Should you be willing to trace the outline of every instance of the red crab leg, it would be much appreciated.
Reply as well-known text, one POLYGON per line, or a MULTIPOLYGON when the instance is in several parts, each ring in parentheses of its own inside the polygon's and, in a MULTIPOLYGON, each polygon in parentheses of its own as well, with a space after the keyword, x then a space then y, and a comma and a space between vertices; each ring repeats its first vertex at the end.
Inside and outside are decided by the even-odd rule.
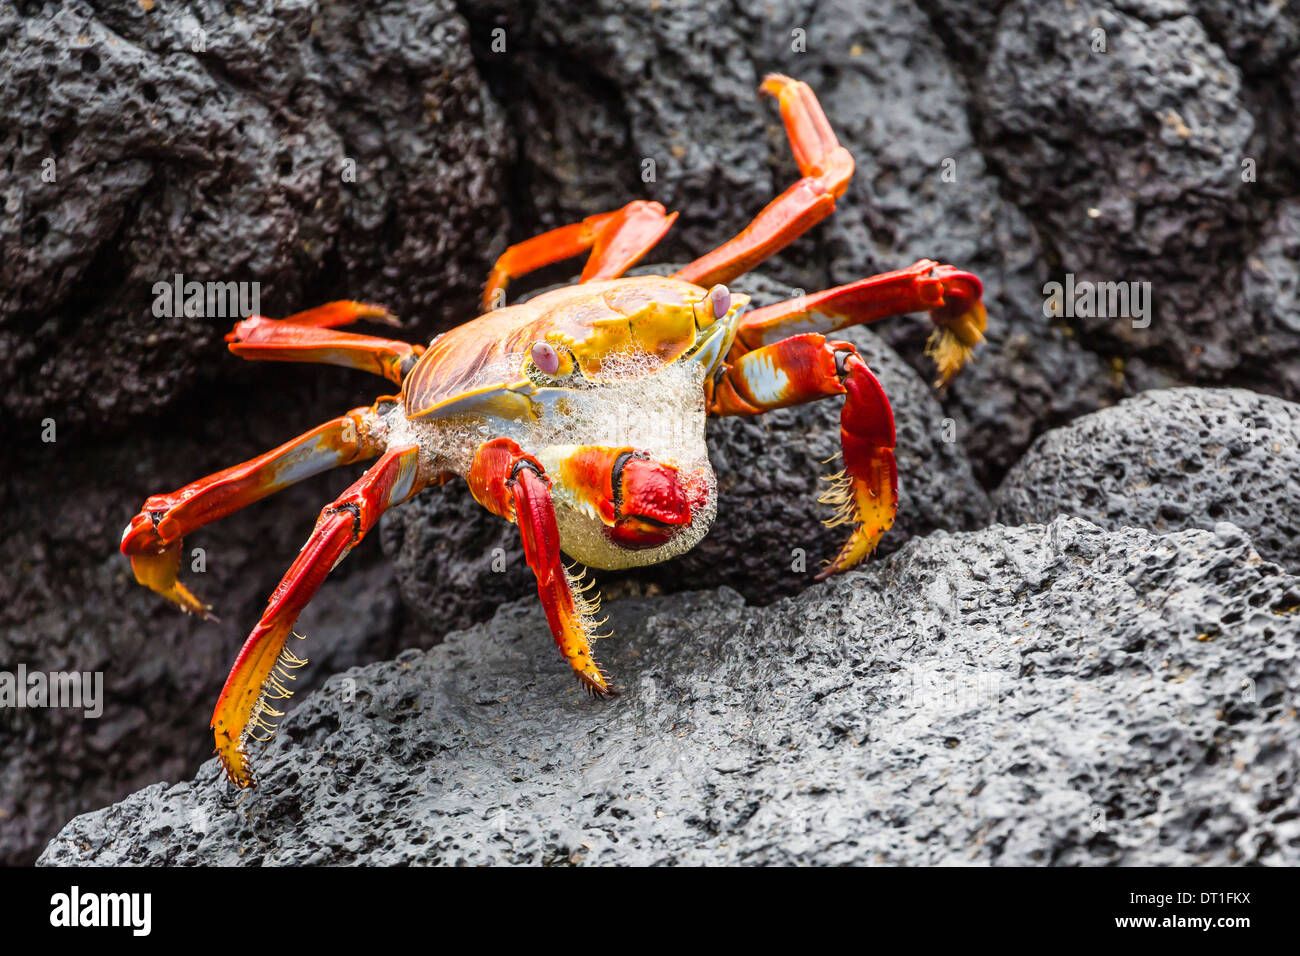
POLYGON ((482 302, 484 310, 494 309, 504 302, 504 291, 511 280, 543 267, 592 250, 581 277, 582 282, 619 276, 634 265, 652 248, 674 223, 678 213, 668 214, 660 203, 637 199, 619 210, 592 216, 577 223, 557 228, 512 246, 498 258, 486 284, 482 302))
POLYGON ((378 455, 383 450, 383 428, 379 406, 394 399, 384 398, 371 407, 354 409, 260 456, 198 480, 172 493, 151 496, 124 531, 120 550, 130 558, 137 581, 162 595, 187 611, 211 618, 210 609, 177 581, 183 536, 311 475, 378 455))
POLYGON ((412 445, 389 449, 363 476, 321 513, 314 531, 270 599, 265 611, 244 644, 222 690, 211 721, 217 751, 230 780, 242 788, 256 784, 245 746, 249 738, 267 739, 274 730, 274 720, 283 714, 273 704, 291 695, 287 682, 294 678, 290 671, 307 663, 285 645, 295 620, 342 558, 363 539, 386 509, 409 498, 424 486, 419 476, 419 446, 412 445))
POLYGON ((926 350, 937 362, 941 385, 947 385, 969 358, 975 346, 982 342, 987 320, 980 280, 972 274, 926 258, 904 269, 862 279, 849 284, 756 309, 744 316, 739 326, 732 356, 802 332, 829 332, 909 312, 928 311, 936 329, 926 350))
POLYGON ((705 287, 730 282, 786 246, 832 212, 836 201, 845 191, 854 169, 853 157, 839 143, 815 95, 808 86, 787 76, 772 73, 764 79, 759 91, 777 97, 787 135, 802 177, 764 208, 740 234, 677 272, 675 276, 705 287))
POLYGON ((510 439, 500 438, 483 444, 477 451, 467 480, 474 496, 487 509, 518 524, 527 561, 536 576, 539 596, 556 644, 582 684, 597 697, 615 693, 593 658, 590 645, 599 600, 587 598, 579 575, 573 574, 562 564, 559 533, 551 493, 551 483, 538 459, 526 454, 510 439))
POLYGON ((286 317, 280 321, 296 324, 328 328, 335 328, 363 320, 378 322, 389 325, 400 326, 400 320, 385 307, 377 305, 348 300, 330 302, 286 317))
POLYGON ((828 479, 833 485, 819 500, 837 507, 836 515, 826 522, 828 528, 850 522, 854 527, 851 537, 818 579, 854 566, 871 552, 893 523, 898 501, 894 422, 889 402, 879 382, 851 344, 827 340, 817 333, 793 336, 744 354, 727 370, 712 391, 709 413, 719 415, 751 415, 832 395, 845 395, 841 416, 841 445, 845 469, 828 479))
MULTIPOLYGON (((358 369, 382 376, 399 385, 424 352, 423 347, 400 341, 334 330, 328 327, 254 316, 237 323, 225 339, 232 354, 248 359, 332 364, 358 369)), ((335 321, 337 316, 324 315, 323 321, 335 321)))

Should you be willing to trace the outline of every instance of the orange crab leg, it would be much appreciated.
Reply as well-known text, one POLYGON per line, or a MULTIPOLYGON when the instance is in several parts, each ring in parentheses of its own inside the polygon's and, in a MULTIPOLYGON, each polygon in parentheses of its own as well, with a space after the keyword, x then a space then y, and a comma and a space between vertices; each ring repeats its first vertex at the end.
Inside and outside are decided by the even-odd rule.
POLYGON ((590 645, 598 601, 587 598, 579 576, 570 572, 562 563, 559 534, 551 493, 551 483, 540 462, 509 439, 499 438, 481 445, 476 454, 467 480, 473 495, 485 508, 519 525, 526 559, 536 578, 539 596, 556 644, 580 681, 593 695, 606 696, 615 693, 593 658, 590 645))
POLYGON ((732 356, 760 347, 801 332, 829 332, 909 312, 928 311, 936 329, 926 350, 937 362, 941 385, 947 385, 969 358, 974 348, 982 341, 987 319, 982 299, 982 284, 975 275, 925 258, 904 269, 867 278, 835 288, 766 306, 749 312, 740 322, 732 356))
MULTIPOLYGON (((424 352, 423 347, 396 340, 338 331, 324 325, 313 325, 254 316, 237 323, 226 339, 230 352, 246 359, 332 364, 358 369, 382 376, 399 385, 424 352)), ((321 316, 323 322, 336 321, 336 316, 321 316)))
POLYGON ((677 218, 677 213, 668 214, 659 202, 636 200, 616 211, 590 216, 578 223, 557 228, 512 246, 498 258, 486 284, 482 302, 484 310, 494 309, 504 302, 504 291, 511 280, 546 266, 591 250, 580 281, 618 277, 638 262, 665 234, 677 218))
POLYGON ((283 714, 274 704, 290 696, 291 671, 307 662, 284 645, 299 614, 317 592, 332 569, 370 531, 386 509, 409 498, 427 483, 420 480, 419 448, 414 444, 388 450, 363 476, 321 513, 314 531, 272 596, 262 617, 243 645, 218 699, 211 722, 217 753, 230 780, 241 788, 256 785, 246 748, 248 738, 267 739, 274 731, 274 720, 283 714))
POLYGON ((790 337, 746 353, 730 366, 710 392, 710 413, 717 415, 751 415, 832 395, 845 395, 841 416, 841 446, 845 470, 829 478, 832 486, 819 500, 837 507, 836 514, 825 523, 830 527, 848 523, 853 525, 851 536, 819 578, 850 568, 866 557, 893 523, 898 501, 894 417, 881 385, 850 343, 826 340, 821 334, 810 333, 790 337))
POLYGON ((400 327, 400 320, 385 307, 377 305, 348 300, 340 300, 331 302, 285 317, 281 321, 289 323, 326 328, 335 328, 363 320, 372 321, 400 327))
POLYGON ((802 177, 763 209, 740 234, 676 272, 676 277, 707 287, 732 281, 781 249, 833 212, 836 201, 846 189, 854 169, 853 157, 839 143, 814 93, 806 84, 783 75, 771 74, 764 79, 759 91, 777 97, 786 132, 802 177))
POLYGON ((380 399, 373 407, 359 408, 321 425, 260 456, 198 480, 170 494, 151 496, 125 529, 120 551, 130 558, 137 581, 189 611, 210 618, 210 609, 177 581, 183 536, 311 475, 378 455, 383 447, 382 406, 393 399, 380 399))

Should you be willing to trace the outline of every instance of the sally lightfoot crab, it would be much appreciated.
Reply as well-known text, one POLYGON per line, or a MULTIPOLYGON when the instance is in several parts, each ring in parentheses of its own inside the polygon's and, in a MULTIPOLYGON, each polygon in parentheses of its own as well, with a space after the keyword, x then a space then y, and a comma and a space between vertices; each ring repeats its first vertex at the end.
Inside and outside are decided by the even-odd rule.
POLYGON ((218 754, 230 779, 242 788, 255 783, 246 744, 269 735, 302 660, 288 642, 295 620, 336 564, 372 529, 384 511, 428 487, 461 477, 481 505, 517 525, 553 637, 582 684, 597 697, 614 692, 592 654, 597 602, 562 555, 604 570, 657 563, 694 547, 715 518, 716 486, 703 438, 707 416, 749 415, 832 396, 841 398, 842 469, 821 499, 836 509, 829 525, 849 525, 848 538, 822 577, 861 562, 891 526, 897 505, 894 421, 882 387, 852 345, 826 336, 845 327, 908 312, 927 311, 937 327, 929 347, 944 383, 959 370, 986 327, 979 280, 972 274, 931 261, 747 312, 748 298, 727 286, 831 213, 854 168, 807 84, 773 74, 760 87, 776 99, 802 177, 762 210, 740 234, 669 276, 623 277, 664 234, 676 218, 656 202, 639 201, 512 246, 498 259, 484 291, 485 313, 421 346, 337 329, 359 320, 395 322, 385 308, 337 301, 282 320, 248 317, 227 336, 230 352, 248 359, 328 363, 368 370, 400 386, 400 392, 351 411, 251 460, 149 500, 126 528, 121 545, 139 581, 194 614, 210 612, 177 578, 183 536, 307 476, 366 459, 377 459, 353 485, 328 505, 243 646, 218 699, 211 723, 218 754), (494 310, 511 278, 585 252, 590 253, 578 283, 494 310))

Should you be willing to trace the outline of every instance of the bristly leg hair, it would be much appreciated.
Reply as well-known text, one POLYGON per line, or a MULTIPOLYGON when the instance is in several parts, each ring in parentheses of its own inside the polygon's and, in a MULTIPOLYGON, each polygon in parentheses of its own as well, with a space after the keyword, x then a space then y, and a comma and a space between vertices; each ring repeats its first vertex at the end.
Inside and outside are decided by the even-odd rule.
POLYGON ((956 375, 972 357, 975 348, 966 345, 950 330, 941 328, 934 331, 927 341, 924 353, 935 362, 939 377, 935 384, 936 388, 944 389, 956 375))
POLYGON ((819 503, 831 506, 835 509, 834 514, 823 522, 824 526, 831 528, 856 521, 856 501, 853 484, 854 480, 845 469, 821 479, 831 485, 818 498, 819 503))
MULTIPOLYGON (((244 745, 250 739, 263 743, 269 742, 277 732, 279 719, 284 716, 285 711, 276 709, 270 702, 289 699, 294 693, 284 681, 295 681, 297 676, 289 672, 302 668, 309 660, 294 654, 287 640, 263 683, 239 742, 240 752, 244 753, 244 745)), ((304 640, 306 636, 291 632, 293 638, 304 640)))
POLYGON ((610 636, 609 634, 595 634, 594 630, 608 622, 608 617, 596 619, 601 607, 601 596, 593 576, 589 578, 587 569, 575 563, 565 567, 565 572, 581 627, 590 642, 610 636))

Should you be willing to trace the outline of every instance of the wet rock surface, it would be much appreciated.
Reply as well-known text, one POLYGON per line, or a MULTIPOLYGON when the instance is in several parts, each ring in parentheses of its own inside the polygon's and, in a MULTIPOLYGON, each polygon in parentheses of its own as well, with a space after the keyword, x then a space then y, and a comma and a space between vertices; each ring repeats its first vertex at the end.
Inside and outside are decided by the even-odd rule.
POLYGON ((1213 527, 1220 521, 1230 521, 1248 532, 1262 556, 1298 571, 1300 563, 1300 405, 1245 390, 1185 388, 1149 391, 1043 435, 1016 465, 996 494, 996 519, 1009 524, 1045 521, 1061 513, 1080 516, 1105 527, 1135 526, 1160 531, 1213 527))
POLYGON ((1297 736, 1290 709, 1300 688, 1300 580, 1261 558, 1235 525, 1158 536, 1141 530, 1104 531, 1078 518, 915 539, 894 556, 766 609, 749 608, 731 590, 612 602, 615 633, 598 649, 627 692, 601 703, 580 694, 546 637, 543 614, 529 601, 503 608, 492 622, 450 636, 442 646, 337 675, 293 710, 261 758, 260 790, 233 796, 210 761, 192 782, 153 785, 115 806, 72 820, 41 856, 45 864, 499 863, 1286 864, 1300 859, 1297 736))

